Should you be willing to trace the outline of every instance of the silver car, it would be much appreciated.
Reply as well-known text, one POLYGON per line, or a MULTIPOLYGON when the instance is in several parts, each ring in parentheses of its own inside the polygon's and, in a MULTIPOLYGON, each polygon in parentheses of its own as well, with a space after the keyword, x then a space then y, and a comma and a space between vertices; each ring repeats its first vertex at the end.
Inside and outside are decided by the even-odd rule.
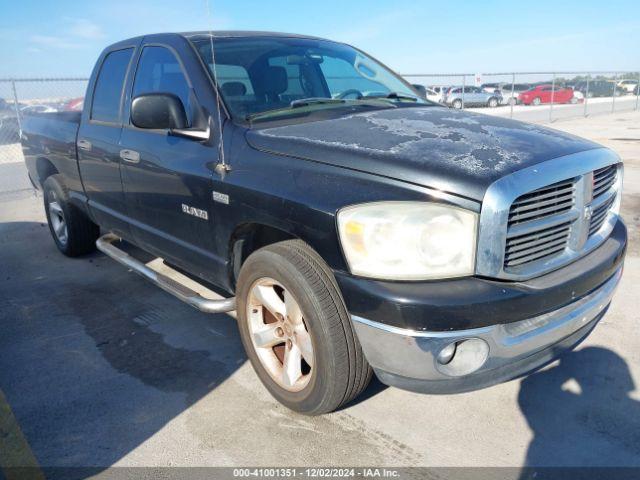
POLYGON ((463 106, 487 106, 493 108, 498 106, 502 101, 502 95, 498 92, 486 92, 479 87, 471 86, 467 86, 463 87, 453 87, 448 90, 442 102, 457 109, 463 108, 463 106))

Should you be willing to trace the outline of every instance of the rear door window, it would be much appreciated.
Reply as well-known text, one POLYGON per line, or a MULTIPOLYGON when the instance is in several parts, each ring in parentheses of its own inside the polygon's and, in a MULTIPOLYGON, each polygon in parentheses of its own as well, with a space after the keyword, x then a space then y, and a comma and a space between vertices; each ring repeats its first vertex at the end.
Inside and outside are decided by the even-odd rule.
POLYGON ((111 123, 120 123, 120 113, 123 85, 127 71, 133 52, 133 48, 129 48, 111 52, 105 58, 99 72, 94 90, 91 112, 90 116, 92 120, 111 123))

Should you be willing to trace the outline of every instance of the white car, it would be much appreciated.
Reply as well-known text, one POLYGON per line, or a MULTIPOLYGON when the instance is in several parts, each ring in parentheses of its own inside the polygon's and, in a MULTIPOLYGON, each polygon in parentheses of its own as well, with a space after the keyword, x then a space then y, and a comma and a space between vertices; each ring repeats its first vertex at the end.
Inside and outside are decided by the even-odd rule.
POLYGON ((617 84, 620 89, 624 91, 626 90, 627 93, 634 93, 636 88, 638 85, 638 80, 634 79, 624 79, 620 81, 617 84))
POLYGON ((28 105, 21 108, 21 112, 25 114, 34 113, 48 113, 57 112, 56 108, 46 105, 28 105))
POLYGON ((523 84, 513 84, 509 83, 503 85, 500 91, 502 95, 502 105, 516 105, 518 102, 518 97, 520 93, 529 89, 531 85, 523 84))
POLYGON ((445 96, 450 87, 448 86, 431 86, 426 88, 429 88, 427 89, 433 91, 438 97, 437 102, 443 102, 445 96))
POLYGON ((428 87, 426 87, 426 98, 431 101, 438 102, 438 103, 442 102, 443 97, 441 93, 439 93, 432 89, 428 87))

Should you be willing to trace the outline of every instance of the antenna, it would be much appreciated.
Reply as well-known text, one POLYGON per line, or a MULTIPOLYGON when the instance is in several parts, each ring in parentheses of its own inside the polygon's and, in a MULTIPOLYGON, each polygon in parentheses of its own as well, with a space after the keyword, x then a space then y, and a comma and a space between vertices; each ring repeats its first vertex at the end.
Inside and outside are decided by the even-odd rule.
POLYGON ((223 177, 227 172, 231 170, 230 166, 226 164, 225 159, 223 133, 221 119, 222 117, 220 109, 221 101, 217 73, 213 37, 213 29, 212 31, 213 22, 211 12, 211 0, 206 0, 208 23, 210 27, 209 30, 211 54, 212 58, 212 71, 214 79, 216 94, 216 102, 217 120, 219 132, 219 162, 214 169, 223 177))

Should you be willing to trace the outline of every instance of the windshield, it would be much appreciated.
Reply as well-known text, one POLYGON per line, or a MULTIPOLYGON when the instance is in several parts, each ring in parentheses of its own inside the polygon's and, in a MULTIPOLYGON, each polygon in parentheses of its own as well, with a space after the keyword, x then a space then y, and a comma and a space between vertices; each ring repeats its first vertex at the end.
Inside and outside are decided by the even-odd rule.
MULTIPOLYGON (((408 84, 378 62, 349 46, 328 41, 286 37, 214 38, 215 67, 221 94, 228 108, 234 117, 244 119, 285 115, 304 104, 304 110, 352 107, 359 104, 368 108, 382 108, 405 102, 424 104, 431 103, 417 96, 408 84)), ((210 38, 192 40, 205 65, 213 72, 210 38)))

